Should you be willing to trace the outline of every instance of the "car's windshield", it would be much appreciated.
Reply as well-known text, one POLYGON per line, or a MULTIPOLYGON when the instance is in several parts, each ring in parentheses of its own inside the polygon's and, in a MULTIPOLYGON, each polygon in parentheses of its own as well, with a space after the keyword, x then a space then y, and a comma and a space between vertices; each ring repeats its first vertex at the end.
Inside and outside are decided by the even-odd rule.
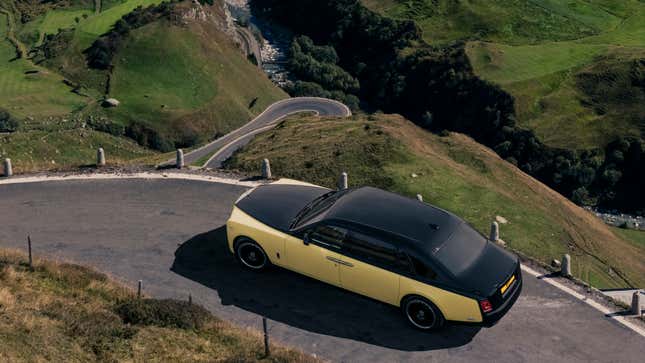
POLYGON ((435 259, 440 263, 450 272, 455 276, 458 277, 476 262, 481 255, 487 243, 486 238, 466 223, 461 223, 456 229, 449 239, 434 252, 435 259))
POLYGON ((295 228, 302 225, 328 209, 343 195, 349 190, 343 190, 341 191, 332 191, 321 196, 315 199, 306 206, 298 213, 294 219, 291 224, 291 229, 295 228))

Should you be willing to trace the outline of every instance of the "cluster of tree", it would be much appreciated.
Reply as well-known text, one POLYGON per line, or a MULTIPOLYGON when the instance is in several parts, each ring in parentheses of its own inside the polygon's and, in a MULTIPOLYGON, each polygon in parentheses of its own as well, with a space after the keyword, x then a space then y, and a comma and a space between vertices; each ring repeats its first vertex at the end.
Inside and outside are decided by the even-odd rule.
POLYGON ((84 51, 87 63, 89 67, 97 69, 109 69, 112 65, 112 61, 114 56, 128 35, 130 31, 134 30, 161 18, 173 19, 174 4, 184 0, 174 0, 169 2, 164 2, 158 5, 151 5, 145 9, 141 6, 136 8, 131 12, 125 15, 115 23, 112 29, 107 33, 95 41, 89 48, 84 51))
MULTIPOLYGON (((645 211, 645 199, 641 190, 644 180, 645 159, 642 152, 643 142, 639 140, 619 140, 609 145, 606 150, 595 150, 580 152, 550 148, 539 141, 532 131, 519 128, 515 123, 514 98, 500 88, 477 77, 465 53, 463 42, 437 49, 424 44, 419 30, 413 22, 386 18, 368 10, 357 0, 256 0, 252 3, 254 12, 280 22, 299 34, 306 34, 318 44, 326 44, 334 49, 335 59, 330 51, 309 51, 308 55, 323 53, 318 57, 338 60, 336 64, 359 81, 358 95, 364 108, 368 111, 378 110, 402 114, 425 128, 434 131, 451 130, 468 134, 483 144, 495 149, 501 156, 566 196, 579 203, 589 203, 630 211, 645 211), (291 16, 295 14, 316 14, 311 16, 291 16)), ((301 83, 294 85, 301 92, 324 94, 326 83, 301 83)), ((301 52, 304 43, 298 42, 301 52)))
POLYGON ((0 132, 13 132, 17 131, 21 123, 15 118, 7 111, 4 109, 0 108, 0 132))
POLYGON ((288 86, 287 91, 293 96, 316 96, 336 99, 347 104, 351 109, 358 109, 359 105, 358 97, 354 95, 360 90, 359 81, 338 65, 339 58, 333 46, 317 46, 308 36, 301 36, 295 38, 291 46, 289 69, 298 81, 288 86))
POLYGON ((164 152, 172 151, 178 148, 187 148, 197 145, 201 140, 198 132, 188 127, 182 127, 172 132, 162 132, 147 125, 141 122, 132 122, 126 126, 122 124, 114 122, 108 119, 102 118, 88 117, 86 122, 88 126, 94 130, 107 133, 119 137, 125 136, 132 139, 142 146, 164 152))

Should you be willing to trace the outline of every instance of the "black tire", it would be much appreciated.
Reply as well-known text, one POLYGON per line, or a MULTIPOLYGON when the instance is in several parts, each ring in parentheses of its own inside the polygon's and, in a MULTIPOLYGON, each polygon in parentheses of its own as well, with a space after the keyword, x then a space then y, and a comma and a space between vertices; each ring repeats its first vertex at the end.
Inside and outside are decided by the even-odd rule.
POLYGON ((235 254, 239 262, 245 267, 250 270, 259 271, 266 269, 270 264, 269 258, 259 244, 252 240, 247 238, 240 238, 235 244, 235 254))
POLYGON ((444 327, 445 319, 438 307, 428 300, 419 296, 409 296, 404 299, 401 305, 402 312, 410 324, 417 329, 425 331, 432 331, 439 330, 444 327))

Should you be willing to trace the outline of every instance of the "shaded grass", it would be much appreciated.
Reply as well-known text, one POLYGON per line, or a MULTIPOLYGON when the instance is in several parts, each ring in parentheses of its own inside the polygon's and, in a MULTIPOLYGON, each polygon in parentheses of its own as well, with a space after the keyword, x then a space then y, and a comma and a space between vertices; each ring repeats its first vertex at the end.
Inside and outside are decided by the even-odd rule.
POLYGON ((7 361, 163 361, 192 362, 222 361, 237 362, 257 361, 282 362, 312 362, 316 360, 297 351, 273 345, 271 358, 263 359, 263 345, 258 333, 239 329, 219 320, 202 308, 195 305, 186 306, 187 302, 148 299, 141 301, 136 301, 132 291, 112 281, 105 275, 88 268, 70 264, 37 259, 33 271, 29 270, 24 255, 10 250, 0 250, 0 342, 0 359, 7 361), (199 324, 178 327, 173 324, 166 325, 161 321, 148 321, 129 324, 124 321, 118 307, 126 304, 132 306, 140 304, 153 304, 174 322, 183 321, 187 311, 200 313, 191 315, 199 324))
POLYGON ((354 120, 306 118, 290 118, 278 128, 259 135, 228 162, 227 167, 257 174, 262 158, 270 158, 274 175, 300 179, 334 188, 338 177, 343 170, 349 173, 350 186, 371 185, 411 196, 421 193, 426 201, 453 212, 467 220, 486 235, 491 222, 497 215, 506 218, 509 223, 501 225, 501 233, 508 246, 546 263, 569 252, 575 261, 574 274, 599 287, 616 287, 645 284, 645 248, 640 248, 616 235, 598 219, 501 159, 490 150, 459 133, 443 138, 429 133, 396 116, 380 115, 375 122, 358 116, 354 120))

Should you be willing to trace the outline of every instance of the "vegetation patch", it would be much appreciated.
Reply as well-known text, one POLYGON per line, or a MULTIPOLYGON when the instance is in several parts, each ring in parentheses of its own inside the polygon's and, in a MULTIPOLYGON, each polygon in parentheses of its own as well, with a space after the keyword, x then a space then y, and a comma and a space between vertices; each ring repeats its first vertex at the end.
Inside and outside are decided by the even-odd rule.
POLYGON ((310 117, 292 117, 275 129, 261 134, 229 160, 226 167, 258 174, 263 157, 271 159, 272 172, 278 177, 289 177, 335 188, 340 172, 348 171, 350 187, 369 185, 391 190, 412 197, 420 193, 426 201, 455 213, 464 218, 486 235, 492 222, 499 215, 509 222, 500 226, 502 237, 508 246, 545 263, 568 253, 573 256, 575 275, 599 287, 640 286, 645 282, 645 248, 633 242, 631 237, 618 234, 595 217, 500 158, 492 151, 461 134, 449 133, 442 137, 427 132, 398 116, 375 115, 369 117, 355 116, 353 120, 310 117))
POLYGON ((199 305, 171 300, 135 299, 133 292, 111 280, 104 275, 87 267, 36 259, 33 270, 29 268, 26 257, 20 253, 5 249, 0 251, 0 337, 0 357, 5 361, 144 361, 211 362, 215 359, 219 361, 240 362, 266 361, 271 362, 316 362, 314 358, 300 352, 272 345, 270 357, 264 357, 263 343, 258 333, 237 328, 219 320, 199 305))
POLYGON ((136 325, 152 325, 163 327, 185 329, 202 329, 212 318, 211 314, 201 306, 187 302, 169 299, 160 300, 154 299, 131 299, 117 305, 115 311, 125 323, 136 325))

